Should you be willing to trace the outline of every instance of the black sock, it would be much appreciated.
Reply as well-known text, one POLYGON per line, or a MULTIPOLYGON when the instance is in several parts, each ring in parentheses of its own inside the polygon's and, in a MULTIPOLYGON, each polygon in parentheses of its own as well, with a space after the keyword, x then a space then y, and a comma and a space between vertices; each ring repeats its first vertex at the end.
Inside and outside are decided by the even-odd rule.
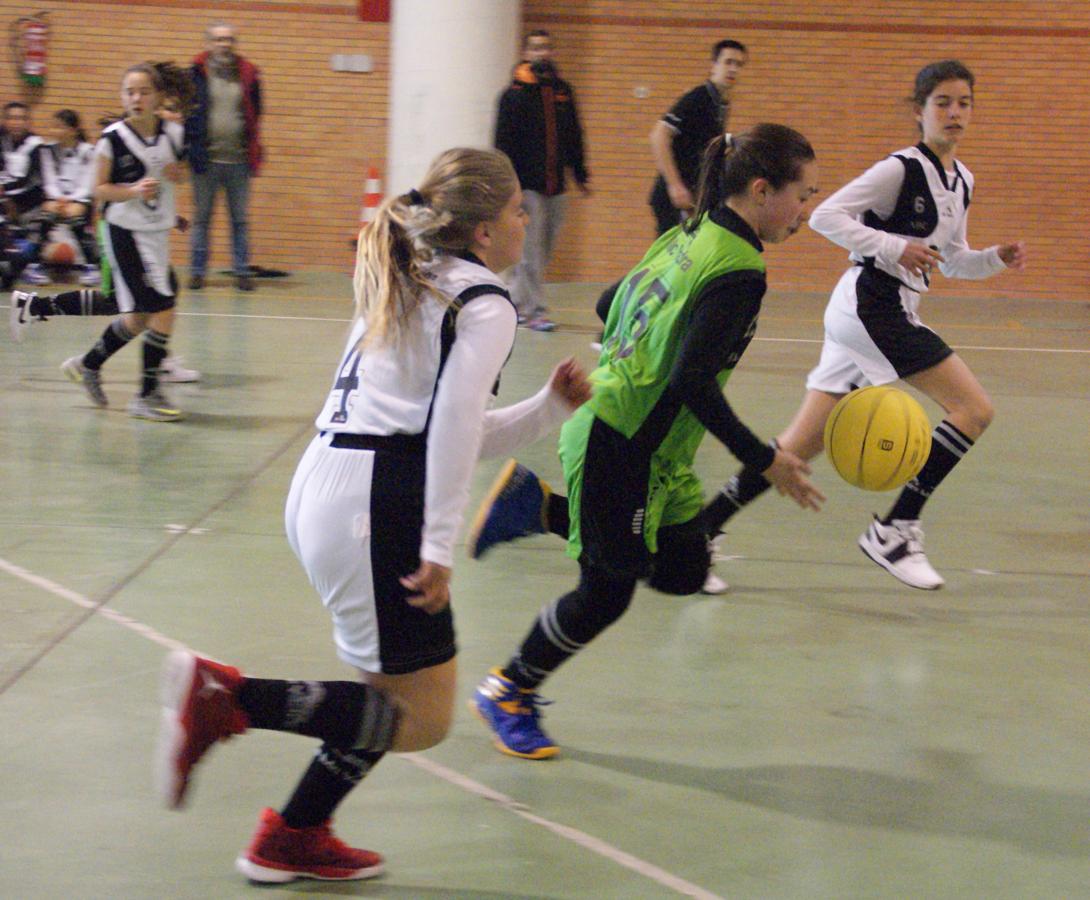
POLYGON ((97 316, 104 315, 116 315, 119 311, 115 297, 108 297, 99 291, 91 289, 82 289, 63 293, 53 296, 35 297, 30 304, 30 312, 35 315, 97 316))
POLYGON ((771 485, 759 471, 746 467, 728 481, 705 507, 700 514, 701 523, 706 535, 712 537, 718 533, 729 519, 744 507, 764 493, 771 485))
POLYGON ((535 689, 558 667, 619 618, 629 606, 636 584, 636 578, 610 576, 598 568, 583 567, 579 588, 544 606, 516 654, 503 670, 503 675, 524 689, 535 689))
POLYGON ((76 237, 84 256, 86 265, 98 266, 99 261, 99 246, 93 233, 88 229, 86 220, 69 224, 71 229, 76 237))
POLYGON ((882 521, 886 524, 895 519, 919 520, 923 506, 932 493, 973 445, 974 441, 944 419, 933 431, 931 451, 920 473, 907 483, 888 514, 882 521))
MULTIPOLYGON (((40 296, 36 294, 32 294, 27 304, 26 309, 28 317, 46 318, 49 316, 62 313, 54 307, 55 297, 50 295, 40 296)), ((56 297, 68 296, 68 294, 61 294, 56 297)), ((79 293, 77 292, 67 292, 70 293, 79 293)))
POLYGON ((344 750, 323 744, 301 779, 281 813, 286 825, 293 829, 305 828, 321 824, 332 817, 333 812, 343 799, 374 767, 385 753, 380 751, 344 750))
POLYGON ((158 388, 160 368, 168 353, 167 346, 171 336, 149 328, 144 332, 143 351, 143 378, 141 396, 147 396, 158 388))
POLYGON ((113 321, 105 330, 96 344, 83 358, 83 366, 94 371, 100 369, 104 362, 117 352, 135 337, 126 327, 123 320, 119 318, 113 321))
POLYGON ((546 518, 548 527, 548 532, 560 536, 566 540, 569 535, 570 521, 568 500, 566 496, 550 493, 547 502, 546 518))
POLYGON ((319 738, 332 747, 347 750, 385 751, 391 745, 397 729, 398 711, 396 704, 384 691, 361 683, 346 681, 293 681, 245 678, 239 688, 238 703, 248 716, 251 727, 302 734, 319 738))

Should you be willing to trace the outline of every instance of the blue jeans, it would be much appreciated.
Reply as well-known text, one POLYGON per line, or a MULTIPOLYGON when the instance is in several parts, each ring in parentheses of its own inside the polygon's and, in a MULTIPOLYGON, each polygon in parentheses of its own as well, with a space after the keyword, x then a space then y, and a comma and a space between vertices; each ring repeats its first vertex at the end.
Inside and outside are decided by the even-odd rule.
POLYGON ((208 234, 216 194, 220 186, 225 190, 231 225, 232 259, 233 272, 237 275, 249 274, 248 223, 247 219, 250 173, 247 163, 221 163, 211 162, 205 173, 192 175, 195 216, 191 232, 191 275, 204 277, 206 273, 209 253, 208 244, 208 234))

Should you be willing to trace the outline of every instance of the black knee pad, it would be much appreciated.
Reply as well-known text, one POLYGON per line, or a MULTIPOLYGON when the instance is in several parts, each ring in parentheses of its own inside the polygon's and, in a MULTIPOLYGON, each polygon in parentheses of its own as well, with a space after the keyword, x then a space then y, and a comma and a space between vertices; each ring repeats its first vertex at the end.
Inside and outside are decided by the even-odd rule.
POLYGON ((711 556, 707 538, 703 530, 694 520, 683 524, 660 528, 657 535, 658 550, 653 559, 653 570, 648 582, 649 586, 660 592, 677 595, 687 595, 699 592, 704 585, 711 561, 711 556))

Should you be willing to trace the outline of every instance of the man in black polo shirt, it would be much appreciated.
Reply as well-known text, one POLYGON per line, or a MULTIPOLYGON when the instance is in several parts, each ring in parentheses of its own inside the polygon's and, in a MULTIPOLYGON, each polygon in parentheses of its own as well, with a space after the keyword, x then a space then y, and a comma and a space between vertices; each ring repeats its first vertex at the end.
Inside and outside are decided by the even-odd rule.
POLYGON ((725 132, 730 110, 730 97, 741 70, 748 60, 748 51, 742 43, 730 39, 720 41, 712 47, 710 79, 682 96, 665 116, 657 122, 650 135, 653 157, 659 173, 649 199, 656 219, 657 231, 660 235, 683 220, 695 205, 701 157, 705 147, 711 139, 725 132))

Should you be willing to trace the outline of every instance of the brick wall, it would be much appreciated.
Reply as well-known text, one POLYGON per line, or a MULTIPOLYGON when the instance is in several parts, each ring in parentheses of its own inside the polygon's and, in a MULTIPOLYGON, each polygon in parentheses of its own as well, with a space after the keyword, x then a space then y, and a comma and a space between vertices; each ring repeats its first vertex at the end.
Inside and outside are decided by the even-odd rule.
MULTIPOLYGON (((710 45, 725 36, 746 42, 752 57, 735 91, 731 128, 738 131, 761 120, 790 123, 811 138, 820 159, 822 196, 828 194, 885 154, 916 141, 915 125, 906 102, 916 70, 928 62, 952 56, 964 60, 978 76, 974 120, 959 154, 977 178, 970 221, 970 243, 976 247, 1025 237, 1032 253, 1031 270, 979 282, 938 280, 937 292, 965 296, 1016 296, 1090 300, 1090 253, 1084 197, 1090 190, 1090 66, 1090 3, 978 2, 955 4, 909 0, 823 4, 803 0, 770 2, 699 0, 525 0, 524 24, 552 31, 562 72, 575 86, 585 124, 596 196, 590 201, 572 198, 570 219, 550 273, 552 278, 611 280, 639 257, 654 231, 646 199, 654 171, 646 138, 653 124, 681 93, 707 77, 710 45)), ((777 288, 828 291, 845 265, 846 253, 806 230, 782 246, 768 248, 770 283, 777 288)))
MULTIPOLYGON (((187 64, 204 48, 204 29, 211 20, 224 18, 238 29, 241 52, 262 70, 266 113, 262 125, 267 161, 260 177, 252 182, 251 221, 251 258, 257 265, 291 268, 350 268, 354 257, 348 242, 355 236, 367 165, 372 162, 385 167, 388 52, 387 25, 359 22, 355 0, 272 2, 204 2, 197 0, 132 0, 116 4, 77 1, 47 5, 52 32, 46 88, 34 106, 34 121, 40 130, 55 110, 70 105, 91 125, 104 113, 120 111, 120 75, 129 64, 147 59, 168 59, 187 64), (369 53, 376 69, 370 74, 332 72, 329 58, 336 53, 369 53)), ((211 272, 231 266, 225 207, 222 195, 215 210, 211 272)), ((0 97, 24 96, 16 82, 11 52, 5 43, 0 71, 0 97)), ((0 10, 8 23, 36 8, 0 0, 0 10)), ((174 233, 173 258, 176 264, 188 264, 187 239, 174 233)), ((188 189, 183 187, 179 206, 185 215, 191 207, 188 189)))
MULTIPOLYGON (((646 138, 653 124, 678 95, 707 76, 709 46, 722 36, 736 37, 751 47, 751 60, 736 91, 731 127, 737 131, 760 120, 785 121, 807 134, 820 154, 822 193, 828 193, 883 155, 916 140, 906 97, 916 70, 927 61, 956 55, 978 74, 977 108, 960 156, 978 178, 969 231, 974 247, 1024 236, 1031 246, 1031 271, 982 282, 939 282, 938 293, 1090 300, 1090 264, 1084 196, 1090 193, 1090 125, 1085 98, 1090 97, 1090 5, 1083 2, 974 2, 957 5, 933 0, 823 4, 801 0, 523 0, 524 25, 553 31, 562 72, 576 87, 587 132, 595 195, 587 201, 575 195, 550 277, 557 280, 611 280, 637 260, 653 234, 646 198, 653 170, 646 138)), ((35 106, 35 120, 43 125, 54 109, 72 105, 89 120, 118 107, 119 73, 130 63, 151 57, 187 61, 203 46, 203 29, 211 18, 224 17, 239 28, 242 53, 262 67, 266 91, 266 169, 254 185, 251 228, 254 262, 293 269, 347 267, 367 164, 385 161, 389 26, 358 21, 354 0, 276 2, 272 0, 129 0, 112 3, 71 0, 48 6, 53 29, 48 84, 35 106), (333 73, 328 59, 337 52, 369 53, 376 63, 372 74, 333 73)), ((845 253, 806 231, 768 253, 773 287, 827 291, 845 264, 845 253)), ((229 258, 222 206, 217 209, 213 267, 226 267, 229 258)), ((0 89, 4 97, 19 96, 9 49, 4 47, 0 89)), ((9 24, 31 8, 0 0, 0 8, 9 24)), ((187 261, 184 239, 176 238, 175 261, 187 261)))

